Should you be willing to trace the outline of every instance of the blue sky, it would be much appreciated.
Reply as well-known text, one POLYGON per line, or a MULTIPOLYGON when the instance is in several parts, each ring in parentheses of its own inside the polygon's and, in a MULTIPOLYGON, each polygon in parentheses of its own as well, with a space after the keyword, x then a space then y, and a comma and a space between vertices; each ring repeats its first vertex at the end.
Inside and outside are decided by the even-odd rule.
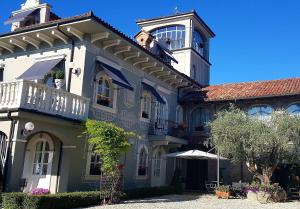
MULTIPOLYGON (((182 13, 196 8, 198 13, 212 29, 216 33, 216 37, 211 41, 211 83, 214 84, 249 81, 279 79, 293 77, 300 77, 300 0, 294 0, 198 0, 154 0, 148 1, 126 0, 65 0, 63 1, 47 0, 53 7, 53 11, 62 17, 67 17, 93 10, 95 14, 111 24, 127 35, 132 37, 138 30, 134 20, 145 18, 173 14, 176 5, 182 13)), ((21 4, 26 0, 0 0, 0 6, 1 10, 0 17, 0 34, 9 31, 9 27, 2 24, 9 16, 11 11, 19 9, 21 4)))

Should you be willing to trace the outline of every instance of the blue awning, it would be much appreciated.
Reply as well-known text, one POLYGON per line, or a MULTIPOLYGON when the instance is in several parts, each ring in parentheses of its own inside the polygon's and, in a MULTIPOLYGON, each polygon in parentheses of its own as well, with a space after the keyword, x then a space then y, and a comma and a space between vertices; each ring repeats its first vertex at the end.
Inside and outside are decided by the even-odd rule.
POLYGON ((5 20, 4 24, 8 25, 6 24, 11 24, 15 22, 19 22, 25 20, 25 18, 34 12, 40 9, 31 9, 33 10, 29 10, 19 13, 18 13, 15 15, 11 17, 6 21, 5 20))
POLYGON ((34 80, 43 79, 47 73, 48 73, 60 62, 65 58, 59 58, 57 59, 41 61, 35 63, 20 76, 16 79, 30 80, 34 80))
POLYGON ((146 84, 147 83, 142 82, 143 89, 152 93, 152 94, 157 100, 159 102, 163 104, 167 104, 166 103, 164 100, 156 90, 155 88, 150 85, 146 84))
POLYGON ((121 71, 102 62, 98 60, 98 61, 102 68, 108 76, 112 79, 113 83, 129 90, 133 91, 134 88, 131 85, 121 71))

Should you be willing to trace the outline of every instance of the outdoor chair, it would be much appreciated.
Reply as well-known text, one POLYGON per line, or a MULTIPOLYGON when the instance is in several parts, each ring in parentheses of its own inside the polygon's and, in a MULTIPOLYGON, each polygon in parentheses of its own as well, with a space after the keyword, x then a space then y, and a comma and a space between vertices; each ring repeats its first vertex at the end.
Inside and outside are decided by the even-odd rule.
POLYGON ((246 192, 244 190, 247 184, 248 183, 234 182, 233 181, 231 188, 231 192, 232 196, 234 196, 238 198, 244 199, 246 196, 246 192))

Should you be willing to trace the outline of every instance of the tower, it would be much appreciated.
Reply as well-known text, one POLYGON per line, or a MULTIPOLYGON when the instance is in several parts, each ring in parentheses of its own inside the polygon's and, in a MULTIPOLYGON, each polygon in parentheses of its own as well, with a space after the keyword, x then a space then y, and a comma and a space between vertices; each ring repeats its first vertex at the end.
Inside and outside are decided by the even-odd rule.
POLYGON ((28 0, 23 4, 21 5, 21 9, 16 11, 12 11, 12 16, 4 23, 7 24, 12 24, 11 30, 13 31, 19 28, 29 26, 35 24, 44 23, 50 21, 52 13, 51 12, 51 7, 50 5, 46 3, 42 3, 41 0, 28 0))
POLYGON ((215 36, 214 32, 213 32, 194 10, 186 13, 180 13, 168 16, 161 17, 141 20, 137 20, 137 24, 141 27, 141 30, 149 32, 158 42, 170 50, 178 63, 174 62, 171 63, 174 68, 192 78, 204 86, 209 85, 210 75, 209 48, 209 40, 215 36))

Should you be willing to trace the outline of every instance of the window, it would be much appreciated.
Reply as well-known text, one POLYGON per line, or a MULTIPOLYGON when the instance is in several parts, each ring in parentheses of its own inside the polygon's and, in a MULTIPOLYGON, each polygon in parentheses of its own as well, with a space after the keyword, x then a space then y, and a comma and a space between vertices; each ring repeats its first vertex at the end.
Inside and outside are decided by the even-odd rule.
POLYGON ((33 175, 47 175, 48 166, 49 162, 50 148, 49 143, 46 141, 38 141, 36 144, 35 154, 33 166, 33 175))
POLYGON ((194 29, 193 36, 193 42, 192 46, 199 54, 203 56, 204 52, 204 40, 202 36, 199 31, 195 30, 194 29))
POLYGON ((86 175, 89 176, 97 176, 101 175, 101 159, 100 154, 99 154, 94 151, 94 147, 90 146, 89 149, 87 156, 87 160, 86 175))
POLYGON ((288 107, 287 110, 287 111, 293 115, 298 116, 300 116, 300 103, 296 103, 298 104, 293 104, 288 107))
POLYGON ((114 94, 113 84, 112 84, 110 79, 108 79, 108 77, 104 75, 103 75, 96 81, 97 86, 96 91, 96 104, 112 108, 113 106, 113 92, 114 94))
POLYGON ((151 95, 147 92, 143 92, 142 97, 141 107, 142 111, 142 118, 149 119, 150 119, 151 109, 151 95))
POLYGON ((138 163, 138 176, 145 176, 147 175, 148 165, 148 153, 145 147, 142 147, 140 150, 139 154, 138 163))
POLYGON ((161 159, 162 155, 160 151, 159 151, 155 153, 154 157, 153 161, 154 159, 153 170, 153 175, 156 177, 160 177, 161 169, 161 159))
POLYGON ((3 78, 4 76, 4 69, 2 68, 0 68, 0 82, 1 82, 5 79, 3 78))
POLYGON ((196 67, 194 64, 192 67, 191 77, 195 80, 197 80, 197 72, 196 67))
POLYGON ((166 46, 169 50, 173 50, 183 48, 185 47, 185 26, 179 25, 175 25, 173 26, 169 26, 156 29, 150 33, 156 38, 156 40, 160 43, 161 43, 166 46))
POLYGON ((0 131, 0 152, 1 162, 3 166, 5 163, 6 157, 6 153, 8 146, 7 148, 8 143, 7 141, 7 137, 5 133, 0 131))
POLYGON ((209 120, 209 113, 207 109, 202 107, 197 107, 199 108, 194 109, 191 114, 191 125, 192 131, 204 131, 205 129, 205 127, 209 120))
POLYGON ((262 121, 267 120, 269 119, 272 112, 273 112, 273 108, 268 105, 258 105, 260 106, 255 106, 249 109, 248 112, 249 115, 257 118, 262 121))
POLYGON ((182 124, 183 122, 183 109, 179 104, 176 108, 176 123, 178 124, 182 124))
POLYGON ((168 105, 167 101, 165 97, 162 97, 165 102, 165 104, 161 103, 157 101, 156 104, 156 128, 159 129, 163 129, 167 128, 169 112, 168 109, 168 105))

